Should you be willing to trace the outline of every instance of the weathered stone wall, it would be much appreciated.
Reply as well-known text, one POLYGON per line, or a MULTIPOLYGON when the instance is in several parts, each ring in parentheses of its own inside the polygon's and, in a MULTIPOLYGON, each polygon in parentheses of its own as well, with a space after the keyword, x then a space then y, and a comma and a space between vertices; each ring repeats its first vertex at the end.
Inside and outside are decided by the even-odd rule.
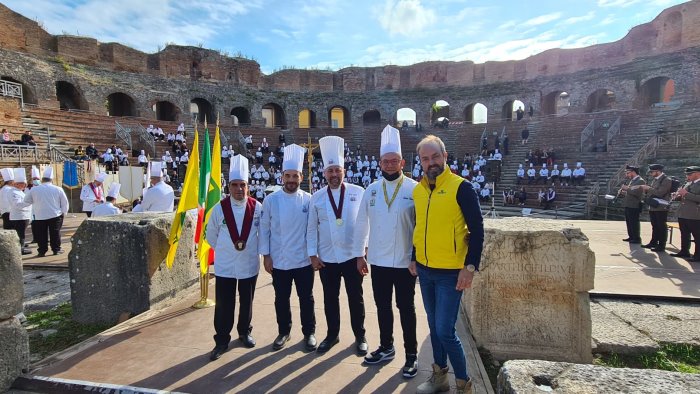
MULTIPOLYGON (((0 128, 8 128, 9 131, 16 132, 21 126, 21 119, 20 104, 19 99, 0 96, 0 128), (12 129, 13 127, 18 129, 12 129)), ((19 139, 19 135, 14 134, 12 138, 19 139)))
POLYGON ((19 241, 16 232, 7 230, 0 230, 0 392, 5 392, 16 378, 28 367, 29 357, 28 334, 15 316, 23 311, 23 285, 22 264, 19 241))
POLYGON ((595 257, 588 245, 588 240, 582 232, 563 221, 521 218, 506 218, 498 220, 487 220, 481 272, 475 276, 471 291, 464 292, 463 308, 467 315, 477 345, 486 348, 499 360, 529 358, 575 362, 588 362, 592 361, 591 346, 591 320, 588 291, 593 288, 595 257))
POLYGON ((507 361, 499 372, 496 392, 500 394, 551 393, 638 393, 657 394, 678 393, 695 393, 700 392, 700 375, 687 373, 680 373, 649 369, 612 368, 599 366, 551 362, 535 360, 507 361))
POLYGON ((179 248, 172 269, 167 268, 164 260, 169 249, 168 240, 173 213, 151 214, 145 213, 102 217, 85 220, 72 238, 72 250, 69 255, 73 316, 76 321, 87 323, 103 323, 112 324, 145 311, 163 301, 173 298, 182 290, 197 282, 199 274, 194 253, 194 220, 189 215, 184 224, 179 248))

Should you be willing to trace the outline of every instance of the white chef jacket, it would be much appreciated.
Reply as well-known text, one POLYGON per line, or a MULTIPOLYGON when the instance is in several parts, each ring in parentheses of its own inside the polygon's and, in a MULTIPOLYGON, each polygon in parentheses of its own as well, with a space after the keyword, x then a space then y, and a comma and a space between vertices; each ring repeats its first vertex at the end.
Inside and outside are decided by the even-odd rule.
MULTIPOLYGON (((83 203, 83 207, 82 210, 92 212, 96 206, 100 205, 102 203, 94 202, 97 198, 91 187, 91 184, 87 184, 82 187, 81 191, 80 198, 83 203)), ((96 187, 101 193, 101 201, 104 202, 105 196, 104 190, 102 186, 96 187)))
POLYGON ((24 202, 25 197, 25 193, 21 190, 13 187, 11 191, 8 196, 9 204, 9 219, 14 221, 25 220, 30 220, 32 217, 32 213, 31 204, 24 202))
POLYGON ((408 268, 411 258, 413 246, 413 233, 415 225, 415 206, 413 198, 413 191, 416 186, 417 182, 403 175, 403 182, 390 208, 389 208, 385 199, 382 185, 386 182, 387 197, 391 200, 400 178, 393 181, 382 180, 374 182, 365 190, 358 213, 353 243, 355 257, 364 256, 366 246, 368 264, 392 268, 408 268))
POLYGON ((106 216, 120 214, 121 210, 113 205, 111 202, 107 202, 96 206, 92 212, 92 217, 106 216))
POLYGON ((546 168, 542 168, 541 170, 540 168, 539 175, 542 177, 548 177, 549 173, 548 169, 546 168))
MULTIPOLYGON (((244 251, 236 250, 227 227, 221 206, 223 200, 212 208, 213 209, 206 228, 206 240, 215 251, 215 270, 216 276, 228 278, 243 279, 250 278, 258 274, 260 265, 259 242, 259 230, 262 211, 262 204, 256 201, 252 227, 244 251)), ((231 196, 230 200, 239 235, 241 231, 247 203, 246 199, 242 204, 237 204, 231 196)))
POLYGON ((263 211, 261 219, 260 236, 260 255, 271 255, 274 269, 289 270, 309 266, 311 262, 307 253, 306 240, 307 225, 311 194, 299 189, 291 195, 283 190, 279 190, 267 196, 263 203, 263 211))
MULTIPOLYGON (((354 229, 358 211, 360 206, 364 191, 362 187, 344 182, 346 188, 343 209, 341 216, 343 222, 342 226, 337 226, 335 215, 327 193, 328 185, 322 188, 312 196, 307 229, 307 247, 309 256, 317 256, 325 263, 342 263, 356 257, 353 251, 353 244, 354 229)), ((334 199, 337 205, 340 199, 340 187, 334 194, 334 199)))
POLYGON ((0 214, 2 214, 6 213, 10 211, 10 206, 9 197, 13 188, 12 186, 8 185, 4 186, 0 189, 0 214))
POLYGON ((142 203, 137 206, 134 210, 134 212, 172 212, 174 207, 174 192, 171 186, 167 185, 164 181, 162 181, 147 189, 146 190, 143 197, 142 203))
POLYGON ((24 202, 32 204, 34 220, 46 220, 55 218, 67 214, 69 207, 69 203, 66 195, 62 188, 56 186, 49 182, 45 182, 38 186, 34 186, 30 191, 25 194, 24 202))

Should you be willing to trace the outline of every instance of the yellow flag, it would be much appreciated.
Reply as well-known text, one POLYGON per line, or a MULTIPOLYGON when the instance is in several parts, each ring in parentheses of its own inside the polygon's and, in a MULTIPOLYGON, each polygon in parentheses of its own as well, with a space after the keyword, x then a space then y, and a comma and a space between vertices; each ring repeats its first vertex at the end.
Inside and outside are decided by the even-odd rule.
POLYGON ((166 259, 167 268, 171 268, 173 264, 177 250, 182 230, 182 226, 186 220, 187 211, 198 208, 199 170, 199 150, 198 131, 195 124, 195 133, 190 156, 190 160, 187 166, 185 180, 177 209, 174 216, 169 239, 170 247, 166 259))
POLYGON ((198 257, 202 274, 206 274, 207 266, 214 261, 214 251, 206 240, 206 228, 213 209, 216 204, 220 202, 221 198, 221 178, 222 174, 221 165, 221 146, 219 125, 217 119, 217 123, 211 157, 211 168, 204 209, 204 218, 202 226, 203 235, 199 238, 198 257))

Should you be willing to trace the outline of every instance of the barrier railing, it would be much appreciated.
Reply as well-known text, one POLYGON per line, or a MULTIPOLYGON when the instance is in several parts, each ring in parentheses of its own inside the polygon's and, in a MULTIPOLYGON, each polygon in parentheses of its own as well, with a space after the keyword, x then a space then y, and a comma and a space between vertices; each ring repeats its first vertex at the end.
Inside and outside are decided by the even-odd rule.
POLYGON ((131 131, 130 129, 126 128, 120 124, 121 123, 115 121, 115 126, 116 136, 117 138, 125 143, 129 150, 132 150, 133 146, 132 144, 131 131))
POLYGON ((19 98, 21 103, 21 107, 24 107, 23 94, 23 90, 21 84, 8 81, 4 80, 0 80, 0 95, 10 97, 19 98))
POLYGON ((606 146, 610 146, 610 142, 611 142, 613 138, 619 134, 621 129, 621 117, 618 117, 612 125, 608 128, 607 133, 607 137, 606 146))
POLYGON ((594 135, 595 129, 595 119, 591 119, 591 120, 586 127, 582 130, 581 134, 580 143, 580 151, 583 152, 585 143, 594 135))
POLYGON ((625 181, 625 171, 626 165, 633 165, 637 166, 641 164, 649 158, 655 156, 658 146, 658 136, 656 136, 651 138, 648 142, 637 151, 634 156, 613 175, 609 181, 607 187, 607 193, 611 195, 611 191, 615 190, 625 181))

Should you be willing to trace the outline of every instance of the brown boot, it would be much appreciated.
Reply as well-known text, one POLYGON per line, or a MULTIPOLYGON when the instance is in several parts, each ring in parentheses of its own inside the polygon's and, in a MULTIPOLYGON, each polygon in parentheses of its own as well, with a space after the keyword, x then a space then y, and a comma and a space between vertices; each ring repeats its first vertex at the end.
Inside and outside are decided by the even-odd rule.
POLYGON ((448 367, 442 368, 436 364, 432 364, 433 372, 429 380, 425 382, 418 386, 416 393, 419 394, 430 394, 449 391, 450 387, 448 377, 448 367))
POLYGON ((458 394, 471 394, 472 392, 472 383, 471 379, 468 380, 456 379, 456 388, 455 393, 458 394))

